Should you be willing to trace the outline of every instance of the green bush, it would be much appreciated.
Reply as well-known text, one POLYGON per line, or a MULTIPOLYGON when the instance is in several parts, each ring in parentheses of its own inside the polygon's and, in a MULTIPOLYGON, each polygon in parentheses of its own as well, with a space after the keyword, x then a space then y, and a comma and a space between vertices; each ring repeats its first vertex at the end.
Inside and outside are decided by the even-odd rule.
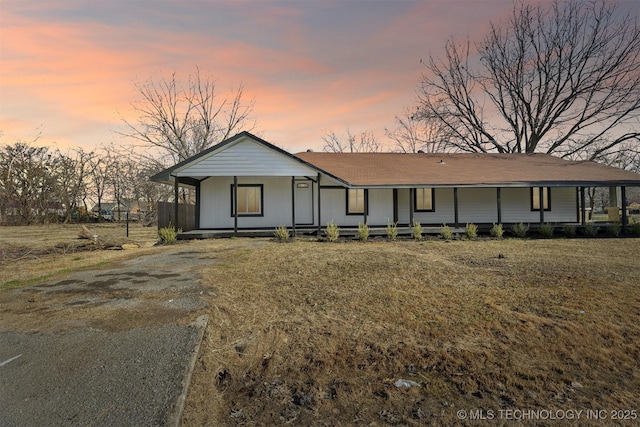
POLYGON ((598 233, 599 229, 594 223, 589 222, 587 223, 586 223, 582 230, 583 234, 587 237, 596 237, 598 233))
POLYGON ((549 238, 553 237, 554 231, 554 226, 551 226, 553 225, 546 223, 542 223, 544 224, 541 224, 538 230, 540 238, 549 238))
POLYGON ((576 226, 571 225, 567 225, 563 227, 563 232, 566 238, 571 238, 575 237, 576 233, 576 226))
POLYGON ((333 242, 337 241, 339 237, 340 233, 339 228, 333 221, 330 221, 327 225, 326 230, 325 228, 324 233, 328 241, 333 242))
POLYGON ((636 237, 640 237, 640 221, 631 218, 632 221, 630 221, 630 231, 632 235, 636 237))
POLYGON ((386 232, 387 236, 390 240, 396 240, 398 235, 397 222, 387 222, 386 232))
POLYGON ((367 224, 359 223, 358 226, 358 230, 357 235, 359 240, 362 241, 367 241, 368 239, 370 230, 368 225, 367 224))
POLYGON ((452 239, 453 235, 453 234, 449 226, 445 224, 442 225, 440 233, 441 237, 448 241, 452 239))
POLYGON ((412 226, 412 234, 415 240, 422 240, 423 236, 422 235, 422 227, 420 223, 418 221, 414 220, 412 226))
POLYGON ((281 225, 275 228, 274 234, 275 238, 279 241, 285 241, 289 239, 290 235, 289 229, 284 225, 281 225))
POLYGON ((529 226, 524 224, 522 222, 515 224, 511 229, 512 233, 517 237, 522 238, 526 237, 527 234, 529 230, 529 226))
POLYGON ((618 222, 614 222, 610 224, 609 223, 608 230, 609 234, 614 237, 619 237, 621 230, 621 224, 618 222))
POLYGON ((490 235, 495 238, 501 239, 503 236, 504 232, 502 224, 496 224, 494 223, 490 231, 490 235))
POLYGON ((467 223, 465 227, 465 234, 467 238, 472 239, 476 239, 477 237, 478 226, 472 223, 467 223))
POLYGON ((169 225, 168 227, 165 227, 158 230, 158 236, 160 243, 165 244, 174 244, 177 240, 177 235, 183 231, 180 229, 176 230, 173 226, 169 225))

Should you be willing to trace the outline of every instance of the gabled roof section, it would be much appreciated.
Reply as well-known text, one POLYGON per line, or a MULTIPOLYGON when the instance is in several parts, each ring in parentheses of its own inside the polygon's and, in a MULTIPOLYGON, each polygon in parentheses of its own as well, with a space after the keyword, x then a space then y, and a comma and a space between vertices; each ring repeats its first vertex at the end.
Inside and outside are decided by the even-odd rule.
POLYGON ((356 187, 401 187, 434 186, 446 187, 463 186, 595 186, 622 185, 640 186, 640 174, 588 161, 570 161, 545 154, 504 154, 470 153, 429 154, 421 153, 412 154, 400 153, 343 153, 303 152, 295 155, 307 162, 338 177, 356 187))
POLYGON ((245 131, 175 165, 151 177, 152 181, 167 183, 172 183, 175 176, 199 180, 211 176, 310 176, 319 173, 331 176, 313 165, 250 133, 245 131))

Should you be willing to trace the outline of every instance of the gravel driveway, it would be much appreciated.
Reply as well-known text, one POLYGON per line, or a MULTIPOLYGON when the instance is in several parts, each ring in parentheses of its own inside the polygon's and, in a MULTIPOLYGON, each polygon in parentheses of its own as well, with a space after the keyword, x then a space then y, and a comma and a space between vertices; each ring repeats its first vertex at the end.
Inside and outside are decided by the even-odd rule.
POLYGON ((184 245, 145 255, 98 270, 77 272, 64 279, 0 293, 0 426, 148 426, 176 424, 190 374, 190 365, 200 341, 204 324, 193 324, 207 306, 202 298, 205 293, 199 282, 198 269, 215 261, 200 258, 200 252, 184 245))

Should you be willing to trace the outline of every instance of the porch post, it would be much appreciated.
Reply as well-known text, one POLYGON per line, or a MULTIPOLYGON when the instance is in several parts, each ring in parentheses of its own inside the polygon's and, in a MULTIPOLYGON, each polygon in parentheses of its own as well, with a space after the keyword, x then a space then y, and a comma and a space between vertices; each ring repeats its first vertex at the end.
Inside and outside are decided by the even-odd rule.
POLYGON ((623 230, 627 225, 627 221, 628 223, 626 204, 627 206, 626 193, 626 188, 625 186, 621 186, 621 194, 622 214, 622 224, 623 230))
POLYGON ((195 229, 199 229, 200 227, 200 205, 201 189, 201 185, 199 180, 198 182, 195 189, 195 225, 194 223, 195 229))
POLYGON ((544 222, 544 187, 539 187, 539 197, 540 217, 540 224, 541 226, 544 222))
POLYGON ((500 224, 502 223, 501 201, 501 187, 497 187, 497 223, 500 224))
POLYGON ((292 205, 292 228, 294 239, 295 237, 295 230, 296 232, 295 224, 296 220, 295 213, 295 176, 291 176, 291 185, 292 205))
POLYGON ((415 199, 415 189, 410 187, 409 192, 409 227, 413 226, 414 221, 415 199))
POLYGON ((454 199, 454 227, 458 229, 459 223, 458 200, 458 188, 454 187, 453 191, 454 199))
POLYGON ((317 180, 318 191, 317 198, 317 210, 318 208, 317 217, 318 221, 317 228, 317 237, 320 237, 321 233, 321 184, 320 186, 321 175, 322 174, 318 173, 317 180))
POLYGON ((580 187, 580 196, 581 216, 581 224, 583 227, 586 223, 586 215, 585 194, 585 187, 580 187))
POLYGON ((364 224, 367 224, 368 206, 368 189, 365 188, 364 191, 364 206, 363 213, 364 211, 364 216, 363 221, 364 219, 364 224))
POLYGON ((238 230, 238 191, 237 176, 233 176, 233 191, 234 195, 233 199, 234 221, 234 236, 237 236, 238 230))
POLYGON ((177 176, 174 176, 174 223, 173 225, 176 230, 179 228, 178 220, 179 204, 179 180, 177 176))
POLYGON ((399 221, 398 206, 398 189, 394 188, 393 191, 393 205, 394 219, 394 223, 399 221))

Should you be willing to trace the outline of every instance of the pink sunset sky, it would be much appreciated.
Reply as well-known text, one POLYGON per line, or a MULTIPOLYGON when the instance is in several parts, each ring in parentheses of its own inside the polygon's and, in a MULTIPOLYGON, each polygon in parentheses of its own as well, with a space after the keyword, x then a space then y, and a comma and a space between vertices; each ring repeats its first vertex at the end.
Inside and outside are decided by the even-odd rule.
MULTIPOLYGON (((332 131, 342 135, 348 127, 353 133, 370 131, 385 143, 384 129, 395 127, 394 117, 415 106, 415 91, 425 68, 419 62, 430 54, 440 55, 447 37, 476 41, 487 33, 490 22, 503 22, 513 7, 512 0, 442 0, 420 1, 401 0, 285 1, 176 1, 164 0, 64 1, 26 1, 0 0, 0 132, 0 144, 32 139, 40 132, 40 144, 89 149, 112 142, 125 142, 117 132, 123 129, 121 116, 134 120, 131 103, 139 98, 134 85, 150 78, 157 80, 175 73, 185 81, 198 65, 202 75, 214 77, 219 94, 226 95, 244 83, 246 100, 254 99, 255 134, 290 151, 322 150, 322 136, 332 131)), ((624 6, 635 8, 636 0, 628 0, 624 6)))

